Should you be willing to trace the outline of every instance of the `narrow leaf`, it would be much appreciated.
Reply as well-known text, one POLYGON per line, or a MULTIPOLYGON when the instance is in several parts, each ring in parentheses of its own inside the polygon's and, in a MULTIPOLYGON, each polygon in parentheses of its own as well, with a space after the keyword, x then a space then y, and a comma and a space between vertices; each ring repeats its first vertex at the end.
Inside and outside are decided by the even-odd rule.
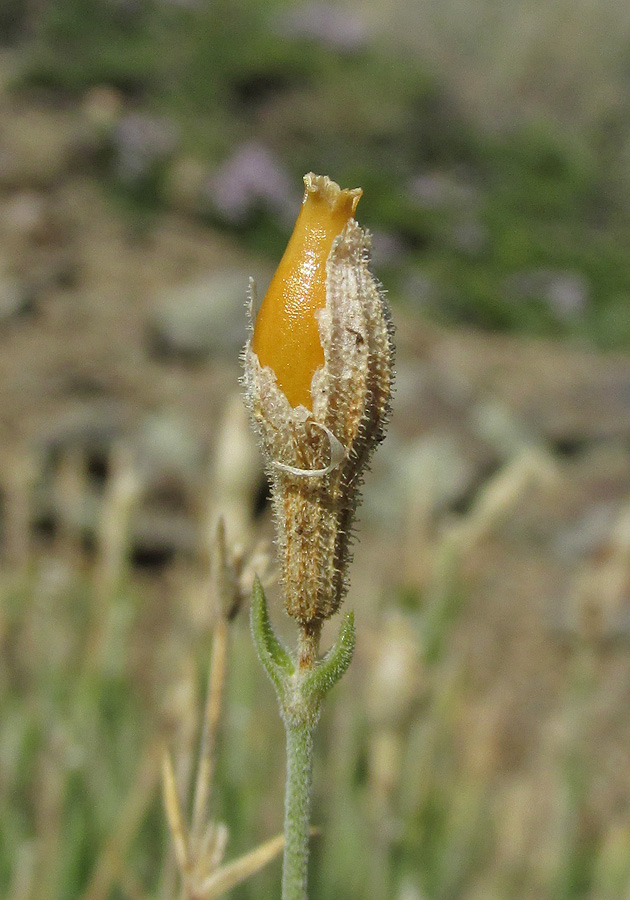
POLYGON ((268 614, 266 599, 262 586, 258 578, 255 578, 253 586, 251 613, 251 627, 255 647, 260 660, 270 677, 279 692, 283 693, 286 677, 294 674, 294 665, 291 658, 274 633, 268 614))
POLYGON ((305 679, 303 688, 317 698, 321 698, 339 681, 350 665, 354 652, 356 641, 353 612, 349 612, 342 621, 336 642, 326 655, 314 668, 305 679))

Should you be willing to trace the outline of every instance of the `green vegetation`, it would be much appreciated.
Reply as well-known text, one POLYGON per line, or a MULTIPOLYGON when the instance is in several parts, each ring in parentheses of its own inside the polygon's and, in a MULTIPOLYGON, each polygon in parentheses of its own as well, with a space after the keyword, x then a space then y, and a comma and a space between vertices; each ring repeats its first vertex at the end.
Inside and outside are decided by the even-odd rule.
MULTIPOLYGON (((345 53, 329 42, 282 31, 295 7, 280 0, 197 3, 96 0, 55 0, 45 5, 27 41, 28 62, 21 73, 21 86, 48 90, 69 101, 98 86, 115 88, 131 108, 166 117, 179 128, 179 152, 197 157, 212 172, 244 142, 255 141, 270 149, 294 182, 307 170, 326 172, 343 184, 361 184, 366 192, 362 215, 373 231, 386 233, 396 249, 378 265, 394 299, 418 307, 441 320, 487 328, 575 338, 609 348, 630 348, 630 255, 630 204, 624 165, 627 126, 621 106, 614 115, 603 111, 568 128, 559 117, 529 112, 523 120, 514 117, 491 131, 462 106, 447 68, 377 38, 345 53), (424 177, 424 189, 409 187, 424 177)), ((264 205, 237 225, 238 238, 275 259, 284 245, 288 226, 264 205)), ((142 183, 123 186, 133 202, 159 204, 167 201, 170 159, 142 183)), ((611 67, 611 91, 619 88, 616 70, 611 67)), ((220 219, 210 205, 200 214, 220 219)), ((528 109, 526 87, 521 87, 523 107, 528 109)))

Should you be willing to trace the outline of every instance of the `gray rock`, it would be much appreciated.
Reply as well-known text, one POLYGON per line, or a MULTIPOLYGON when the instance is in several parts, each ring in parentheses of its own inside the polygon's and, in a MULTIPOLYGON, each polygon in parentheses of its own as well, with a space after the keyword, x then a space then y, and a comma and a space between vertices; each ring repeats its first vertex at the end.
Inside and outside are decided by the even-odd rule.
MULTIPOLYGON (((198 547, 198 525, 189 513, 178 510, 150 507, 140 507, 133 516, 129 537, 131 552, 138 557, 154 557, 153 564, 160 565, 167 561, 176 553, 193 553, 198 547)), ((92 539, 97 534, 103 511, 103 496, 101 490, 88 485, 83 494, 70 498, 60 498, 53 483, 47 482, 37 486, 34 498, 34 518, 36 522, 51 522, 55 526, 70 527, 78 534, 92 539)))
POLYGON ((443 509, 467 494, 477 477, 475 461, 467 457, 458 436, 445 431, 428 433, 411 440, 401 441, 393 430, 374 458, 368 478, 369 488, 365 491, 363 516, 386 522, 390 528, 402 527, 408 516, 410 505, 421 503, 432 511, 443 509))
POLYGON ((582 314, 585 310, 588 303, 590 292, 589 284, 584 276, 576 272, 562 272, 555 275, 548 286, 547 299, 556 316, 561 319, 572 319, 582 314))
POLYGON ((91 403, 83 403, 70 407, 63 413, 57 413, 53 422, 38 435, 37 441, 38 449, 45 456, 49 454, 56 455, 70 451, 79 450, 89 454, 92 450, 106 457, 113 442, 125 434, 129 423, 129 413, 118 404, 111 401, 99 401, 91 403))
POLYGON ((65 122, 57 116, 41 111, 29 110, 29 112, 2 117, 2 129, 0 133, 0 185, 10 188, 35 187, 48 187, 57 183, 70 169, 76 156, 75 131, 75 121, 70 119, 65 122))
POLYGON ((555 270, 541 268, 521 271, 509 276, 504 283, 505 294, 513 302, 525 302, 538 301, 546 304, 555 317, 562 321, 569 321, 578 317, 584 313, 588 305, 591 293, 590 286, 585 276, 576 271, 555 270))
POLYGON ((41 242, 46 238, 49 227, 50 216, 44 193, 28 190, 16 192, 6 200, 4 214, 4 226, 12 235, 26 241, 41 242))
POLYGON ((0 326, 33 311, 35 302, 33 290, 26 282, 16 276, 4 274, 0 271, 0 326))
POLYGON ((137 113, 133 113, 125 116, 118 122, 113 131, 112 140, 115 156, 115 171, 117 176, 123 183, 134 184, 149 177, 169 160, 176 148, 179 140, 179 133, 175 124, 166 118, 137 113))
MULTIPOLYGON (((462 385, 462 399, 468 405, 480 398, 492 398, 505 407, 514 420, 522 423, 524 432, 533 435, 535 439, 552 444, 565 456, 579 456, 590 447, 605 442, 628 443, 630 439, 630 360, 623 354, 597 354, 552 341, 518 339, 512 336, 502 339, 479 332, 443 332, 436 346, 432 347, 431 354, 437 381, 442 386, 462 385)), ((399 328, 399 347, 414 349, 410 340, 418 344, 422 334, 410 327, 405 332, 399 328)))
POLYGON ((181 418, 165 414, 148 416, 137 424, 115 403, 82 404, 57 417, 54 426, 40 434, 36 449, 41 462, 39 477, 34 493, 34 518, 36 522, 73 530, 78 536, 93 537, 98 533, 108 483, 119 465, 116 460, 120 453, 124 453, 124 463, 139 491, 139 501, 131 519, 130 546, 136 554, 156 554, 156 561, 163 556, 164 560, 175 552, 192 552, 198 540, 196 513, 207 460, 206 447, 181 418), (76 481, 69 491, 59 479, 64 460, 76 468, 76 481))
POLYGON ((154 312, 148 324, 150 343, 154 354, 162 358, 176 358, 193 361, 205 359, 212 356, 223 356, 233 359, 245 342, 246 334, 246 323, 244 309, 248 287, 247 273, 240 269, 219 272, 170 290, 157 299, 154 312))
POLYGON ((147 417, 141 424, 131 443, 135 460, 135 467, 144 483, 159 482, 165 479, 174 479, 185 483, 191 480, 201 478, 204 459, 204 448, 201 441, 193 434, 186 422, 175 416, 161 413, 147 417))

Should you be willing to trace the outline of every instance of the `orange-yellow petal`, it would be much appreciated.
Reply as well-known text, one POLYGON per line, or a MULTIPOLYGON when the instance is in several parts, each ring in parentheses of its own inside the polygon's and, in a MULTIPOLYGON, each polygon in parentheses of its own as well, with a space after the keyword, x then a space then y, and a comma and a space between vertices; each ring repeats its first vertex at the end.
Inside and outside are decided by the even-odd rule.
POLYGON ((362 193, 361 189, 343 190, 326 176, 317 176, 310 173, 303 178, 306 186, 301 209, 288 245, 261 305, 256 322, 252 346, 262 365, 271 367, 292 408, 300 405, 312 410, 311 383, 314 372, 324 363, 316 312, 326 304, 326 263, 334 240, 353 216, 362 193))

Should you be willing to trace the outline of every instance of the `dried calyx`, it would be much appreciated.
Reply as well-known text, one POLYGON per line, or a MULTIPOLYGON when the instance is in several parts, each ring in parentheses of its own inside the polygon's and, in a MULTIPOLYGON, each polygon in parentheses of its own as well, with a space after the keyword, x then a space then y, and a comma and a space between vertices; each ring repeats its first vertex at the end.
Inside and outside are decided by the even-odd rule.
POLYGON ((316 627, 338 609, 345 591, 350 539, 363 471, 386 426, 391 395, 393 350, 388 306, 369 268, 370 237, 352 217, 362 192, 342 190, 326 177, 305 175, 306 192, 293 236, 262 304, 253 333, 244 350, 246 398, 258 433, 270 480, 281 561, 286 611, 305 627, 316 627))

